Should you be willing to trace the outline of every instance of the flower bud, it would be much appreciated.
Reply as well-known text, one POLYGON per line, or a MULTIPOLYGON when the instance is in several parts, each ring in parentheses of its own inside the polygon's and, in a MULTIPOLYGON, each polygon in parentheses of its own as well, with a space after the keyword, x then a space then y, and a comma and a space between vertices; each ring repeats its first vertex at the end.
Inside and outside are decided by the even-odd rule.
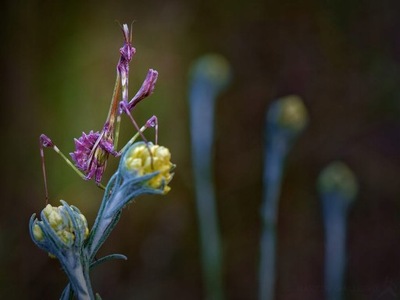
POLYGON ((358 187, 356 178, 353 173, 347 165, 339 161, 335 161, 328 165, 321 173, 318 180, 318 187, 321 193, 328 194, 332 193, 336 193, 340 195, 345 199, 352 201, 355 197, 358 191, 358 187))
POLYGON ((86 218, 83 214, 79 214, 80 219, 81 217, 82 224, 83 224, 85 229, 84 234, 85 239, 87 238, 89 234, 89 230, 86 218))
POLYGON ((203 56, 196 60, 190 70, 190 74, 194 81, 199 80, 207 80, 213 89, 221 90, 227 87, 231 79, 232 74, 230 65, 226 58, 219 54, 212 53, 203 56))
POLYGON ((66 202, 61 201, 63 205, 57 207, 51 206, 49 203, 42 211, 41 216, 42 220, 39 220, 32 215, 30 227, 32 238, 37 245, 50 253, 57 256, 57 254, 61 249, 70 248, 74 246, 79 248, 83 246, 83 241, 88 237, 89 231, 86 219, 75 206, 69 206, 66 202))
POLYGON ((137 176, 144 176, 155 172, 159 172, 147 181, 146 185, 151 188, 156 189, 161 189, 165 195, 171 188, 167 184, 172 180, 173 174, 170 172, 174 169, 175 165, 171 163, 171 152, 165 147, 148 143, 148 144, 140 142, 135 144, 128 149, 123 158, 123 170, 129 173, 134 174, 137 176))
POLYGON ((280 99, 274 103, 272 107, 270 116, 276 120, 277 124, 294 132, 299 132, 304 129, 308 122, 308 116, 307 111, 300 97, 295 95, 290 95, 280 99))
POLYGON ((34 224, 32 229, 33 233, 33 236, 35 240, 39 242, 43 241, 44 237, 44 234, 42 230, 38 224, 34 224))
POLYGON ((64 244, 68 245, 72 245, 75 239, 74 230, 71 225, 71 221, 69 217, 64 212, 65 208, 62 206, 54 207, 49 204, 43 210, 44 217, 46 217, 50 225, 54 231, 63 242, 64 244))

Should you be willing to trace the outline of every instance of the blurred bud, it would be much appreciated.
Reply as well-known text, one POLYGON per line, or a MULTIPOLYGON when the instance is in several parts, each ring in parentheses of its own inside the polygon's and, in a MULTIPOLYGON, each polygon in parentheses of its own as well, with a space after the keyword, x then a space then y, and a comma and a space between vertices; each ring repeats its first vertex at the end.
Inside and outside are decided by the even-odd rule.
POLYGON ((217 54, 208 54, 203 56, 196 60, 191 68, 190 72, 190 76, 196 81, 197 80, 203 81, 204 80, 208 81, 210 86, 217 90, 221 90, 228 86, 231 78, 231 68, 229 63, 226 58, 221 55, 217 54))
MULTIPOLYGON (((277 155, 283 159, 287 156, 294 143, 304 130, 308 122, 308 113, 300 97, 294 95, 290 95, 279 99, 271 103, 266 115, 266 129, 265 133, 266 143, 266 157, 273 155, 277 155)), ((268 162, 272 165, 276 162, 268 162)))
POLYGON ((123 161, 124 170, 136 176, 144 176, 155 172, 159 173, 152 177, 146 182, 147 186, 154 189, 162 189, 164 195, 172 189, 168 185, 173 176, 172 172, 175 166, 170 160, 171 158, 170 150, 165 147, 148 143, 148 144, 140 142, 135 144, 124 154, 123 161))
POLYGON ((274 119, 277 123, 277 124, 294 132, 299 132, 303 130, 306 126, 308 122, 308 114, 302 100, 299 96, 294 95, 290 95, 279 99, 275 102, 271 108, 270 118, 274 119))
POLYGON ((318 180, 318 187, 320 192, 324 194, 329 194, 336 193, 340 195, 349 201, 353 201, 356 195, 358 190, 358 186, 356 178, 353 173, 347 165, 340 161, 336 161, 328 165, 321 173, 318 180))

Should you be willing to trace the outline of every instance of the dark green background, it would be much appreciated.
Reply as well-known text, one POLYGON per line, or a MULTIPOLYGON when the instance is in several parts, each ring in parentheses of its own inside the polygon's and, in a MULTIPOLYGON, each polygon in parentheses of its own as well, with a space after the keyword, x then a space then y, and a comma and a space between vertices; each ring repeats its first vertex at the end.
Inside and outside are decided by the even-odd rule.
MULTIPOLYGON (((228 299, 255 299, 257 292, 257 267, 260 231, 259 209, 261 205, 264 115, 269 103, 275 98, 293 93, 302 96, 310 114, 310 125, 295 145, 287 161, 279 213, 277 299, 323 299, 323 233, 320 204, 315 186, 318 172, 333 159, 342 159, 353 169, 359 180, 360 190, 359 196, 349 215, 348 232, 348 260, 345 285, 346 299, 395 299, 400 293, 400 2, 392 0, 374 1, 217 1, 151 1, 64 1, 7 1, 2 5, 0 23, 1 134, 0 279, 0 299, 57 299, 67 281, 57 261, 49 258, 31 242, 28 232, 29 216, 45 206, 38 142, 39 135, 46 132, 65 153, 73 151, 73 138, 91 130, 100 130, 105 119, 112 91, 122 34, 115 20, 129 24, 133 19, 134 45, 138 51, 131 64, 130 95, 135 93, 149 68, 157 69, 160 75, 154 95, 138 106, 133 115, 141 124, 154 113, 160 118, 159 142, 170 148, 177 168, 171 191, 166 197, 143 196, 123 212, 122 219, 100 253, 125 253, 130 259, 126 262, 110 262, 93 271, 94 288, 106 299, 203 299, 198 235, 195 211, 188 126, 187 75, 191 61, 207 52, 220 52, 231 62, 234 76, 231 86, 218 100, 216 122, 215 175, 224 254, 224 279, 228 299)), ((79 207, 92 225, 103 192, 92 183, 81 180, 49 149, 46 153, 51 202, 55 206, 61 198, 79 207)), ((122 127, 121 145, 133 134, 134 129, 125 117, 122 127)), ((105 179, 115 170, 117 160, 111 158, 105 179)), ((153 132, 146 134, 152 140, 153 132)))

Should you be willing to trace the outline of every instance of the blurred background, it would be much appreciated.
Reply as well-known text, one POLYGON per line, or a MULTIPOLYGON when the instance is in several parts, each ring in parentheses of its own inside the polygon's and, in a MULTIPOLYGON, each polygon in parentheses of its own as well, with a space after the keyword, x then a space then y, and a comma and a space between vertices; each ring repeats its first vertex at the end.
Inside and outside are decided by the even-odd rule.
MULTIPOLYGON (((218 211, 222 237, 224 285, 227 299, 255 299, 257 295, 257 270, 261 224, 259 211, 262 197, 262 172, 265 111, 273 99, 293 93, 302 97, 310 115, 310 123, 288 156, 279 207, 276 299, 323 299, 323 268, 324 246, 321 206, 316 187, 317 174, 332 160, 340 159, 347 163, 357 176, 361 189, 348 217, 347 264, 345 283, 345 299, 398 299, 400 291, 400 2, 392 0, 376 1, 317 1, 313 0, 269 1, 216 1, 152 0, 148 1, 24 1, 6 1, 1 5, 0 32, 2 172, 0 212, 0 299, 57 299, 67 282, 58 262, 36 247, 29 237, 28 222, 32 213, 38 213, 46 206, 39 152, 39 134, 46 133, 66 154, 74 150, 73 138, 91 130, 100 130, 106 117, 115 77, 115 69, 123 39, 117 22, 133 24, 133 39, 137 52, 131 64, 130 96, 140 87, 148 68, 158 69, 159 77, 154 94, 139 105, 133 114, 140 125, 155 113, 159 120, 159 143, 170 148, 177 169, 170 193, 164 197, 143 196, 124 210, 121 220, 99 254, 122 253, 129 257, 127 262, 113 261, 98 267, 92 274, 94 288, 105 299, 204 299, 191 164, 188 107, 188 71, 192 61, 205 53, 216 52, 225 56, 231 64, 234 76, 230 87, 222 94, 217 103, 214 161, 218 211)), ((93 182, 84 182, 51 150, 46 150, 50 203, 56 205, 63 199, 79 207, 92 225, 103 193, 93 182)), ((121 127, 121 146, 135 130, 125 117, 121 127)), ((111 157, 104 180, 112 174, 118 160, 111 157)), ((145 135, 151 140, 154 136, 150 129, 145 135)))

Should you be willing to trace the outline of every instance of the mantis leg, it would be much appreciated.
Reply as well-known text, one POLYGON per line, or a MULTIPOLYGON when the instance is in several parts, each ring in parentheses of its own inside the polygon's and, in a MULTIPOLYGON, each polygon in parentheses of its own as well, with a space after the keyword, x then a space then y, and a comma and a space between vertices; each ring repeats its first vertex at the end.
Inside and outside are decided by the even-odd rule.
MULTIPOLYGON (((142 136, 144 131, 148 128, 155 128, 156 132, 156 143, 154 144, 157 144, 158 126, 157 116, 152 116, 138 131, 126 144, 119 152, 121 154, 129 147, 134 143, 139 136, 142 136)), ((145 139, 144 140, 147 144, 147 140, 145 139)))
MULTIPOLYGON (((85 180, 87 179, 86 175, 73 164, 70 159, 69 160, 65 154, 61 151, 59 149, 52 141, 51 139, 46 136, 47 135, 42 134, 39 139, 40 141, 40 153, 41 157, 42 169, 44 181, 45 191, 46 202, 47 204, 49 198, 47 180, 46 169, 45 167, 44 148, 51 148, 71 167, 81 178, 85 180)), ((97 184, 100 188, 105 189, 105 187, 101 184, 99 183, 97 184)))
MULTIPOLYGON (((132 99, 132 100, 128 102, 128 78, 129 68, 122 68, 117 70, 120 74, 122 90, 122 99, 120 103, 120 110, 116 121, 120 120, 120 116, 123 112, 127 114, 131 121, 134 126, 144 141, 147 142, 147 141, 139 127, 137 123, 130 112, 137 104, 145 98, 152 94, 158 77, 158 73, 156 70, 150 69, 149 70, 146 77, 139 90, 132 99)), ((151 120, 153 121, 154 125, 148 127, 155 127, 156 131, 156 143, 157 145, 158 134, 158 130, 157 119, 154 115, 148 122, 151 120)))
MULTIPOLYGON (((138 133, 147 144, 147 140, 143 134, 142 128, 139 128, 139 126, 135 120, 130 112, 130 110, 128 100, 128 69, 126 70, 122 69, 124 70, 119 71, 120 73, 121 82, 122 90, 122 101, 120 102, 120 106, 121 112, 125 112, 127 114, 138 133)), ((119 126, 121 118, 121 114, 118 114, 116 122, 115 139, 114 144, 114 148, 116 148, 118 140, 119 130, 119 126)))

